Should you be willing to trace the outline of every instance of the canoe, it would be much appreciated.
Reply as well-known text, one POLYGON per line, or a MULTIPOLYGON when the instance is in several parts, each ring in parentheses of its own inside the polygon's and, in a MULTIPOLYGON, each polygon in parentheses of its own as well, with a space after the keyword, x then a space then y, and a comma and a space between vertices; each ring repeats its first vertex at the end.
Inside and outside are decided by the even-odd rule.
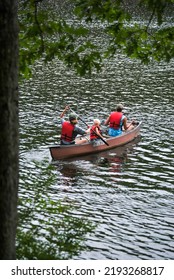
POLYGON ((49 146, 50 153, 53 160, 61 160, 80 156, 84 155, 93 154, 112 149, 113 148, 121 146, 126 144, 132 141, 140 134, 140 130, 142 122, 140 122, 131 130, 123 132, 120 136, 115 137, 105 138, 105 141, 110 145, 107 145, 103 142, 100 139, 97 144, 98 145, 95 145, 89 142, 89 141, 83 144, 79 145, 53 145, 49 146))

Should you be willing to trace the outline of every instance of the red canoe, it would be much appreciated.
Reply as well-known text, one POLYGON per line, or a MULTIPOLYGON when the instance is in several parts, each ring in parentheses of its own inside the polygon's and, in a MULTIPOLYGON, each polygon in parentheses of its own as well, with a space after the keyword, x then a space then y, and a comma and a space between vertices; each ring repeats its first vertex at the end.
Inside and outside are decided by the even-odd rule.
POLYGON ((138 136, 140 132, 140 128, 142 123, 140 122, 135 128, 129 131, 123 132, 120 136, 108 138, 105 138, 105 141, 110 145, 107 145, 103 142, 100 139, 98 145, 93 145, 92 143, 88 142, 85 143, 80 145, 54 145, 49 147, 52 159, 55 160, 59 160, 64 159, 81 156, 91 154, 97 153, 111 149, 120 146, 124 145, 132 141, 138 136))

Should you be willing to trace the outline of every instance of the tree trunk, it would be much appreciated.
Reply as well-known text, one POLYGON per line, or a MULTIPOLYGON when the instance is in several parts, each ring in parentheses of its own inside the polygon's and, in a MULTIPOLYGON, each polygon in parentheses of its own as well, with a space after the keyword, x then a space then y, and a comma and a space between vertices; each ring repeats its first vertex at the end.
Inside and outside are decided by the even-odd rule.
POLYGON ((18 0, 1 0, 0 3, 0 259, 5 259, 7 260, 16 258, 15 249, 15 240, 17 221, 17 203, 18 181, 18 148, 19 144, 18 137, 18 33, 17 10, 17 4, 18 0))

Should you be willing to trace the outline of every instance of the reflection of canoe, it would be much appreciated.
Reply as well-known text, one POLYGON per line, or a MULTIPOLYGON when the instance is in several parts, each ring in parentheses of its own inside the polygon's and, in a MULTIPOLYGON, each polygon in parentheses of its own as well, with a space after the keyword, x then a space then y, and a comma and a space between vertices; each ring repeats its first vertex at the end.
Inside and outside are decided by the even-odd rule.
MULTIPOLYGON (((103 151, 96 153, 74 157, 72 159, 68 158, 67 160, 65 159, 68 163, 74 162, 74 160, 78 160, 89 161, 95 164, 102 163, 103 163, 103 161, 107 162, 120 161, 126 161, 128 157, 128 153, 132 153, 135 147, 139 142, 141 138, 141 137, 139 134, 135 139, 121 146, 115 147, 109 150, 103 151)), ((56 162, 55 163, 56 165, 56 162)))
POLYGON ((108 150, 116 147, 121 146, 133 140, 140 134, 141 121, 135 128, 129 131, 122 133, 122 135, 105 139, 109 145, 109 147, 100 140, 98 145, 92 145, 94 144, 88 142, 80 145, 57 145, 51 146, 49 147, 51 155, 53 159, 53 160, 57 160, 70 158, 85 155, 92 154, 108 150))

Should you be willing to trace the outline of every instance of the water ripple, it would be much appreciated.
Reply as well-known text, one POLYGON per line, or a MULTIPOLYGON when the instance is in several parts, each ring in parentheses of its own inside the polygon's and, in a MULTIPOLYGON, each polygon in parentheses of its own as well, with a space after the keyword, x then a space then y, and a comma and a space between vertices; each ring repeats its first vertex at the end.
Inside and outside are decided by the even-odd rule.
POLYGON ((174 259, 174 236, 173 232, 174 224, 174 202, 173 198, 174 190, 173 178, 174 166, 174 133, 173 122, 174 100, 174 64, 155 63, 148 66, 144 66, 119 54, 111 61, 107 62, 101 74, 94 73, 91 77, 78 78, 71 70, 65 68, 62 63, 55 60, 47 66, 36 65, 36 74, 33 78, 21 85, 20 106, 20 162, 21 186, 20 195, 24 197, 34 197, 31 189, 27 189, 27 185, 34 185, 41 180, 39 171, 34 163, 38 160, 41 164, 44 159, 50 157, 47 145, 59 142, 60 126, 59 115, 66 104, 70 104, 77 113, 87 122, 92 122, 94 117, 106 119, 110 111, 114 110, 117 103, 122 102, 126 108, 126 114, 129 120, 133 119, 142 120, 141 138, 136 142, 103 154, 95 155, 84 158, 58 162, 54 165, 57 178, 56 184, 50 181, 49 192, 56 201, 60 199, 67 203, 74 203, 80 207, 71 214, 77 217, 86 217, 97 224, 95 233, 89 236, 86 243, 87 250, 73 258, 82 259, 174 259))

